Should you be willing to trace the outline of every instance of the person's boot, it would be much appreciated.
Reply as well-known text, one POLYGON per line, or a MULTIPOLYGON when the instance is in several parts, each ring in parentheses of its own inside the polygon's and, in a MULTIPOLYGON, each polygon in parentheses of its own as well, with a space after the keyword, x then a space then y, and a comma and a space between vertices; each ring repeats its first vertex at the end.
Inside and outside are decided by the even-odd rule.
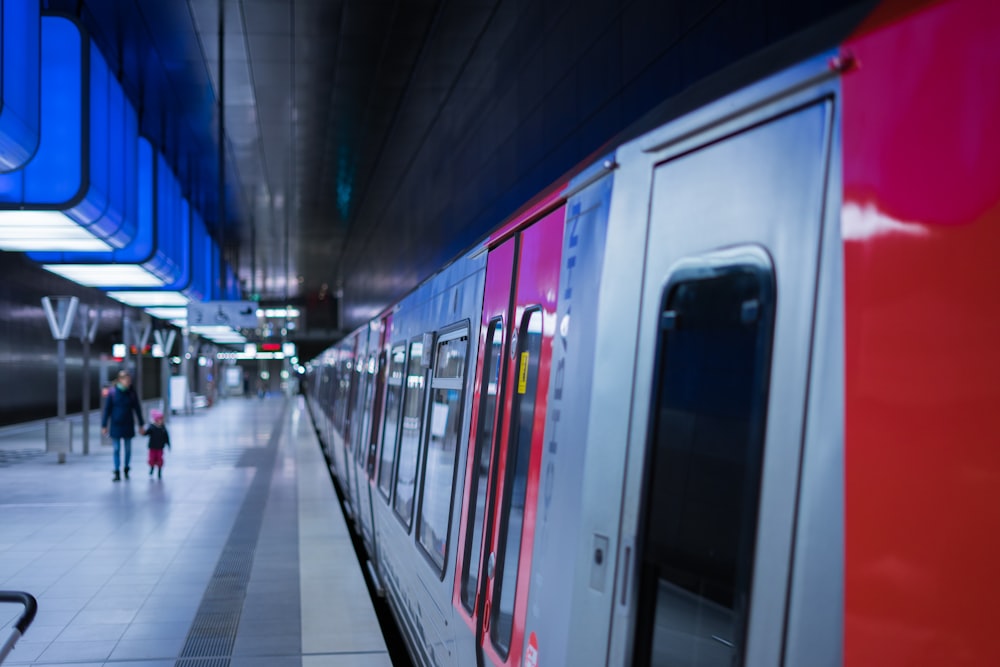
POLYGON ((152 476, 154 471, 154 466, 150 466, 149 475, 152 476))
POLYGON ((117 482, 121 480, 119 469, 114 471, 114 476, 112 481, 117 482))
POLYGON ((127 465, 125 468, 124 466, 124 477, 126 480, 129 479, 129 473, 130 469, 127 465))
POLYGON ((160 466, 159 468, 158 466, 157 477, 161 479, 162 479, 162 466, 160 466))

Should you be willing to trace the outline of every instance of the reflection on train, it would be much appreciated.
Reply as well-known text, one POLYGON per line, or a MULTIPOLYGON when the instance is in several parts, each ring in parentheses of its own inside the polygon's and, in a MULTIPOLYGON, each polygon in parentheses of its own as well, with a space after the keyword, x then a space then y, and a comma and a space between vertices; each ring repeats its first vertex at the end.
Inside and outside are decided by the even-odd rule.
POLYGON ((1000 5, 986 0, 882 6, 833 49, 660 123, 571 174, 383 313, 314 360, 307 375, 309 403, 326 455, 370 560, 369 573, 383 588, 418 665, 894 665, 992 665, 990 600, 998 598, 1000 451, 995 407, 1000 400, 1000 338, 994 265, 1000 245, 1000 49, 1000 5))

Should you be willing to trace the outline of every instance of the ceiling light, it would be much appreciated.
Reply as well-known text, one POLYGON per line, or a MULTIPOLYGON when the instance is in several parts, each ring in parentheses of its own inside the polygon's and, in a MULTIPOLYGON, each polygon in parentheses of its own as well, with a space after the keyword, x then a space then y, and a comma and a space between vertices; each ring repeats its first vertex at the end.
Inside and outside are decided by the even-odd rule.
POLYGON ((187 306, 189 298, 179 292, 150 290, 146 291, 126 291, 107 291, 108 296, 130 306, 137 307, 170 306, 187 306))
POLYGON ((149 307, 144 309, 147 314, 158 319, 167 320, 186 319, 187 311, 186 307, 149 307))
MULTIPOLYGON (((139 137, 137 144, 137 171, 135 178, 137 197, 135 209, 136 235, 124 248, 101 252, 31 251, 28 256, 48 270, 81 284, 111 290, 150 287, 163 287, 177 291, 189 284, 190 246, 190 226, 177 181, 163 157, 146 138, 139 137)), ((135 122, 131 113, 127 120, 135 122)))
POLYGON ((3 2, 2 32, 1 42, 6 58, 0 58, 0 80, 4 81, 0 94, 0 143, 4 147, 0 154, 0 170, 7 172, 20 168, 31 158, 37 147, 39 139, 39 121, 37 108, 40 82, 40 59, 36 57, 19 57, 19 54, 38 54, 40 45, 39 2, 11 1, 3 2))
POLYGON ((92 287, 128 286, 133 287, 161 287, 165 282, 139 265, 126 264, 122 265, 110 264, 42 264, 44 269, 82 285, 92 287))
POLYGON ((12 251, 39 251, 62 250, 89 251, 106 251, 112 249, 109 244, 91 234, 74 220, 68 217, 60 211, 21 210, 0 211, 0 248, 12 251))
POLYGON ((259 309, 255 312, 258 317, 276 318, 292 318, 300 316, 300 311, 295 308, 269 308, 267 309, 259 309))
POLYGON ((30 160, 23 167, 0 175, 0 208, 4 209, 0 226, 0 249, 22 251, 85 251, 104 252, 127 245, 135 234, 134 197, 127 190, 136 167, 135 147, 138 131, 137 117, 113 73, 81 24, 71 17, 48 15, 40 17, 40 89, 37 112, 40 120, 38 145, 30 160))

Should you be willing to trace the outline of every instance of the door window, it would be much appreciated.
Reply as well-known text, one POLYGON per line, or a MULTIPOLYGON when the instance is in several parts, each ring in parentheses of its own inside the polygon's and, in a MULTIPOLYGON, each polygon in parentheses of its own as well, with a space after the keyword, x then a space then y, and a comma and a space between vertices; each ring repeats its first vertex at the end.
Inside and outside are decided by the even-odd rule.
POLYGON ((417 478, 417 466, 423 423, 423 413, 426 384, 426 371, 423 365, 423 342, 415 341, 410 344, 403 402, 403 409, 394 499, 394 508, 397 515, 409 530, 413 514, 413 503, 417 478))
POLYGON ((467 330, 463 329, 458 335, 441 340, 437 347, 435 368, 431 386, 431 398, 429 434, 425 456, 425 467, 420 506, 420 515, 417 524, 417 540, 440 574, 443 574, 448 545, 448 539, 453 496, 454 474, 463 410, 463 394, 468 338, 467 330))
POLYGON ((468 612, 473 613, 478 588, 481 563, 484 518, 486 506, 494 427, 500 398, 500 380, 503 360, 502 356, 503 332, 502 319, 498 318, 489 323, 480 392, 481 402, 479 413, 470 486, 470 506, 474 511, 468 513, 467 539, 465 544, 461 578, 461 601, 468 612))
POLYGON ((396 441, 403 387, 403 377, 405 362, 405 348, 401 346, 393 350, 387 380, 385 418, 382 431, 382 439, 378 478, 378 486, 383 496, 388 500, 391 487, 396 441))
POLYGON ((666 286, 661 314, 645 492, 644 543, 642 547, 637 664, 679 667, 731 667, 742 664, 750 596, 762 465, 775 303, 772 271, 762 258, 761 262, 693 266, 679 270, 666 286))
POLYGON ((507 456, 503 502, 500 517, 496 572, 492 598, 494 606, 490 620, 490 634, 497 651, 505 657, 509 651, 513 627, 514 607, 530 458, 542 340, 542 311, 535 307, 524 314, 519 334, 516 355, 517 373, 514 379, 509 445, 507 456))

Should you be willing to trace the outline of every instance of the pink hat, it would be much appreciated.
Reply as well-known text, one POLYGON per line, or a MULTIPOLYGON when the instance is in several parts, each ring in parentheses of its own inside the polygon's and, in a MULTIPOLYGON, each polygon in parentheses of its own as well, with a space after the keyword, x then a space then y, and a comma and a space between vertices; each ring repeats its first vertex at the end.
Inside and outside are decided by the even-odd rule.
POLYGON ((151 420, 155 421, 159 420, 163 418, 163 412, 158 409, 151 409, 149 414, 151 420))

